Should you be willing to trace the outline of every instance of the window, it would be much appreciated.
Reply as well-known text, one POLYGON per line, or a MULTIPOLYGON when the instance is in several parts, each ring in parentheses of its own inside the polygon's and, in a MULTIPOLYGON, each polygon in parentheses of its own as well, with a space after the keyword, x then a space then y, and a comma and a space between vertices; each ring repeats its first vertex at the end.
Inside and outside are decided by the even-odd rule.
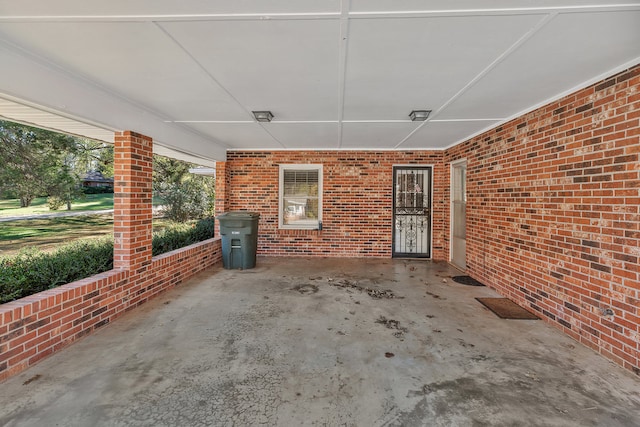
POLYGON ((306 165, 280 165, 279 224, 281 228, 300 229, 319 229, 322 218, 322 165, 306 165))

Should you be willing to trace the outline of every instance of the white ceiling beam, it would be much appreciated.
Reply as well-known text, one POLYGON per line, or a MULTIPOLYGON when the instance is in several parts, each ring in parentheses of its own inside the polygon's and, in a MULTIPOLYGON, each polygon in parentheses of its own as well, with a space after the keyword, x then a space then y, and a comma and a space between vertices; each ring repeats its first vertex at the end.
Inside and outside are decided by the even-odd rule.
POLYGON ((640 2, 633 2, 629 3, 611 4, 568 6, 515 7, 503 8, 483 8, 463 9, 429 10, 365 11, 360 12, 356 11, 350 12, 349 17, 353 19, 375 19, 398 18, 435 17, 476 16, 519 15, 562 13, 604 12, 637 10, 640 6, 640 2))
POLYGON ((347 18, 364 19, 410 17, 460 16, 504 15, 550 13, 572 13, 633 10, 640 8, 640 2, 625 2, 609 4, 605 2, 601 4, 588 5, 571 5, 515 7, 489 7, 437 9, 352 11, 348 7, 349 0, 344 0, 340 11, 312 12, 267 12, 245 13, 217 13, 153 14, 50 14, 43 15, 37 14, 13 14, 5 12, 0 17, 0 22, 139 22, 156 22, 234 20, 304 20, 343 19, 345 15, 345 8, 347 18))
POLYGON ((127 101, 122 99, 114 94, 31 55, 0 39, 0 56, 3 62, 0 72, 0 92, 10 99, 21 100, 26 104, 36 106, 46 111, 113 131, 134 131, 148 136, 168 147, 179 147, 183 152, 200 153, 210 153, 210 160, 225 160, 227 146, 210 138, 206 138, 178 124, 168 123, 162 118, 127 101))
POLYGON ((341 5, 341 10, 339 40, 339 55, 338 78, 338 117, 340 124, 338 128, 338 135, 337 146, 339 149, 342 145, 343 135, 343 125, 345 101, 345 93, 349 40, 349 21, 348 16, 350 9, 350 0, 342 0, 341 5))
POLYGON ((231 21, 235 20, 248 21, 254 20, 258 21, 267 20, 314 20, 337 19, 340 17, 340 13, 327 12, 329 13, 274 13, 220 14, 198 14, 144 15, 62 15, 30 16, 26 15, 18 16, 12 16, 8 15, 0 16, 0 23, 5 22, 32 23, 36 22, 40 23, 55 22, 178 22, 201 21, 213 21, 220 20, 231 21))
POLYGON ((104 127, 96 123, 90 123, 86 120, 81 122, 78 117, 62 116, 46 109, 5 94, 0 94, 0 116, 7 120, 48 130, 66 133, 77 136, 109 143, 114 143, 114 131, 104 127))
POLYGON ((166 147, 160 143, 154 141, 153 146, 153 153, 156 154, 191 163, 201 166, 207 166, 215 168, 216 164, 215 160, 208 159, 191 153, 184 152, 180 150, 174 148, 166 147))

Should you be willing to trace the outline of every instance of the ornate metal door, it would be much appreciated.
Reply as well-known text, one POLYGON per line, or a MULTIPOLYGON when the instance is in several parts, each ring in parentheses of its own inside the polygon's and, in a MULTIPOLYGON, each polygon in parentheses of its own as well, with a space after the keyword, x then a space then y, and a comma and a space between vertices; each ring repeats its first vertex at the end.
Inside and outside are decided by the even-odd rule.
POLYGON ((393 245, 392 252, 394 257, 430 257, 431 241, 431 185, 432 167, 398 167, 393 168, 394 173, 393 230, 393 245))

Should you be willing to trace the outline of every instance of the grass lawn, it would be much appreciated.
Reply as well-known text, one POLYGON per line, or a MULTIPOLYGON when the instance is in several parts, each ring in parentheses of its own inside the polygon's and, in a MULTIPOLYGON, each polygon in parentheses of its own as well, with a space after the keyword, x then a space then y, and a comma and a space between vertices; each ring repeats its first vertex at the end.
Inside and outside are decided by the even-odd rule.
MULTIPOLYGON (((0 223, 0 256, 14 256, 22 249, 28 247, 35 247, 46 252, 52 250, 64 243, 79 239, 99 236, 112 233, 113 229, 113 219, 111 214, 103 215, 89 215, 83 216, 9 221, 0 223)), ((161 218, 153 219, 154 230, 164 228, 169 221, 161 218)))
MULTIPOLYGON (((8 199, 0 200, 0 217, 13 216, 22 216, 42 214, 48 214, 58 212, 66 212, 66 205, 59 210, 53 211, 48 208, 46 197, 40 197, 33 200, 31 206, 24 208, 20 208, 20 203, 18 199, 8 199)), ((87 211, 113 209, 113 194, 88 194, 81 199, 77 200, 72 203, 72 211, 87 211)), ((162 204, 162 200, 154 196, 153 201, 154 206, 162 204)))
MULTIPOLYGON (((57 211, 53 211, 48 208, 46 197, 40 197, 33 200, 31 206, 24 208, 20 208, 20 203, 18 199, 0 200, 0 216, 21 216, 41 214, 47 214, 57 212, 66 212, 66 205, 61 209, 57 211)), ((113 194, 88 194, 83 198, 72 203, 72 211, 98 210, 109 209, 113 209, 113 194)))
POLYGON ((21 249, 27 247, 37 247, 42 250, 51 250, 62 243, 84 238, 108 234, 113 231, 113 220, 111 215, 88 215, 88 216, 53 218, 47 219, 19 220, 0 223, 0 256, 13 256, 21 249))

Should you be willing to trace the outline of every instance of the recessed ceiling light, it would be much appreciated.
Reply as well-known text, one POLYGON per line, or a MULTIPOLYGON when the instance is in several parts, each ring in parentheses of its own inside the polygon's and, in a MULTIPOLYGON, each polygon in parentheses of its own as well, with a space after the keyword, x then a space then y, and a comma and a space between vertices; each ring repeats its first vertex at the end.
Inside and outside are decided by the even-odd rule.
POLYGON ((255 118, 258 122, 269 122, 274 118, 273 114, 269 111, 252 111, 253 114, 255 118))
POLYGON ((409 115, 412 121, 423 121, 427 120, 428 117, 431 112, 431 110, 413 110, 409 115))

